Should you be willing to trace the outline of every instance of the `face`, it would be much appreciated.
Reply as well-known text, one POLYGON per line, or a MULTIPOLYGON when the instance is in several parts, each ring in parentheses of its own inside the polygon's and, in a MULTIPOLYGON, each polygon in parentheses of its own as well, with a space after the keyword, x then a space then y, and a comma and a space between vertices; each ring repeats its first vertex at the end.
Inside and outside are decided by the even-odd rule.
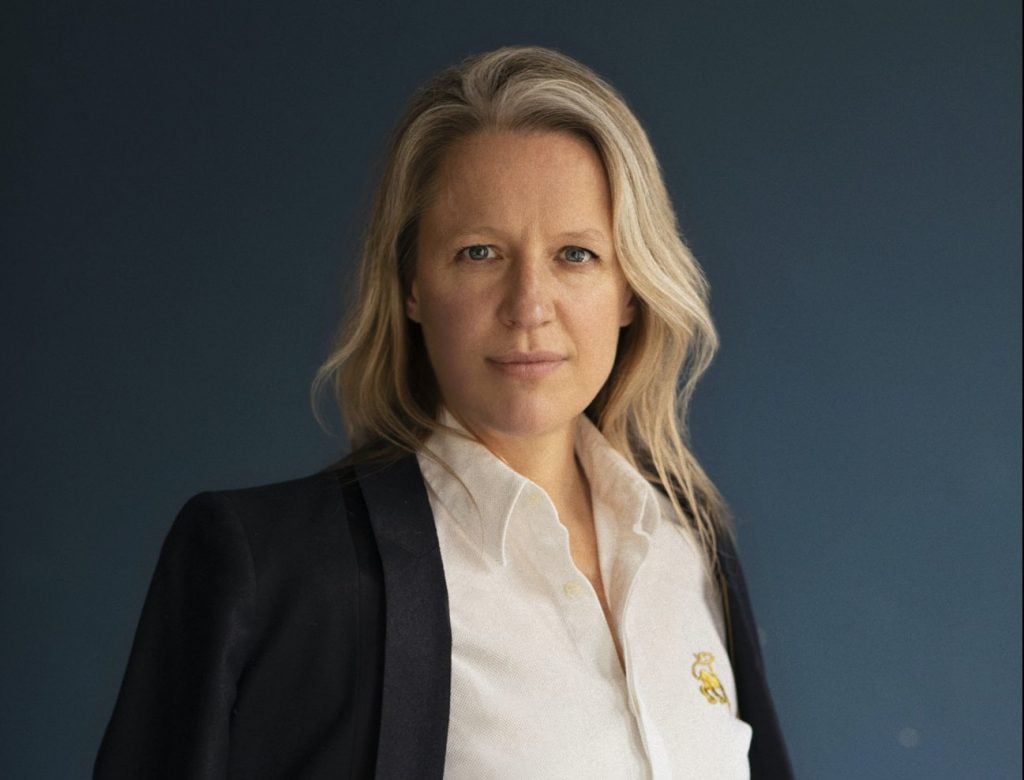
POLYGON ((508 133, 487 132, 464 138, 446 154, 435 181, 435 196, 419 224, 415 273, 405 308, 409 317, 420 324, 444 404, 465 426, 479 435, 530 437, 569 429, 608 379, 614 360, 620 329, 632 321, 635 305, 613 250, 610 194, 603 166, 595 150, 585 140, 560 132, 508 133))

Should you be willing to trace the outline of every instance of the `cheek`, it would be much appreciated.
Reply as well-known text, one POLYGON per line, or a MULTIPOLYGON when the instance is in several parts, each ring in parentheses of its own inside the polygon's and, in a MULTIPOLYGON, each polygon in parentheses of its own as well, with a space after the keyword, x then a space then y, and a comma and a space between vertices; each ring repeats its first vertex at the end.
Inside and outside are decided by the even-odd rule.
POLYGON ((443 383, 446 377, 455 377, 470 369, 470 365, 479 359, 483 318, 482 308, 464 296, 443 296, 433 295, 421 301, 421 324, 429 356, 439 380, 443 383))
POLYGON ((588 369, 602 384, 612 369, 616 354, 620 331, 618 321, 609 317, 600 327, 591 331, 591 335, 584 342, 588 351, 588 369))
POLYGON ((579 359, 577 376, 586 388, 586 392, 595 394, 606 381, 613 367, 621 331, 620 323, 621 307, 618 299, 611 294, 579 296, 574 303, 572 310, 572 340, 575 345, 579 359))
POLYGON ((484 312, 478 297, 463 295, 454 292, 450 294, 434 294, 425 299, 423 307, 423 323, 425 328, 438 335, 451 339, 462 339, 479 330, 484 316, 484 312))

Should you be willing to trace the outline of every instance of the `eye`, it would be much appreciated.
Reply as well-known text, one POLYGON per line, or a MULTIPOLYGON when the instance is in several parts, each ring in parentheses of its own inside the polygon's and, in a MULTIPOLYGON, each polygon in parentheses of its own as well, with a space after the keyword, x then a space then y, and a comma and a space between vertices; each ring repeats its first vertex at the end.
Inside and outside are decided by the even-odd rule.
POLYGON ((465 256, 469 259, 477 262, 490 259, 488 254, 491 250, 490 245, 470 245, 459 250, 457 256, 465 256))
POLYGON ((593 260, 597 260, 598 256, 590 250, 582 247, 574 246, 569 246, 564 249, 564 255, 567 261, 571 264, 581 265, 593 260))

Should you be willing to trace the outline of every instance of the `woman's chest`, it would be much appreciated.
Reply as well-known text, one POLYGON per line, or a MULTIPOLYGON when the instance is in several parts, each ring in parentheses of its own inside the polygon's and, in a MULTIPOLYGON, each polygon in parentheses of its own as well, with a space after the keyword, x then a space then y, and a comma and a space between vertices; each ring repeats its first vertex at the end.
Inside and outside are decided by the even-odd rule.
POLYGON ((499 567, 479 556, 441 522, 438 530, 447 581, 452 632, 452 687, 449 749, 454 767, 466 767, 465 777, 482 771, 497 754, 485 746, 495 733, 513 737, 502 755, 522 767, 536 759, 539 776, 557 765, 580 776, 588 761, 609 762, 598 775, 616 766, 616 776, 644 776, 648 767, 656 776, 700 765, 705 777, 743 777, 751 729, 735 717, 735 689, 721 634, 707 602, 698 558, 691 561, 670 534, 595 556, 609 595, 604 600, 571 551, 567 534, 551 533, 549 542, 526 522, 522 534, 508 534, 508 563, 499 567))

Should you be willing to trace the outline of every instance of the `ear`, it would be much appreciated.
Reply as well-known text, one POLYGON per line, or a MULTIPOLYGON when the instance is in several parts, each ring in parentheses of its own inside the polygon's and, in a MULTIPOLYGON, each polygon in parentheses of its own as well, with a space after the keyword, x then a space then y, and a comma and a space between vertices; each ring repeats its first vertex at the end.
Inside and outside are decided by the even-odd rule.
POLYGON ((419 323, 421 322, 419 307, 418 292, 418 285, 414 278, 410 285, 410 290, 405 301, 405 308, 408 318, 413 321, 419 323))
POLYGON ((631 291, 627 289, 627 293, 628 299, 623 307, 620 319, 620 327, 631 325, 635 318, 638 306, 635 294, 631 291))

